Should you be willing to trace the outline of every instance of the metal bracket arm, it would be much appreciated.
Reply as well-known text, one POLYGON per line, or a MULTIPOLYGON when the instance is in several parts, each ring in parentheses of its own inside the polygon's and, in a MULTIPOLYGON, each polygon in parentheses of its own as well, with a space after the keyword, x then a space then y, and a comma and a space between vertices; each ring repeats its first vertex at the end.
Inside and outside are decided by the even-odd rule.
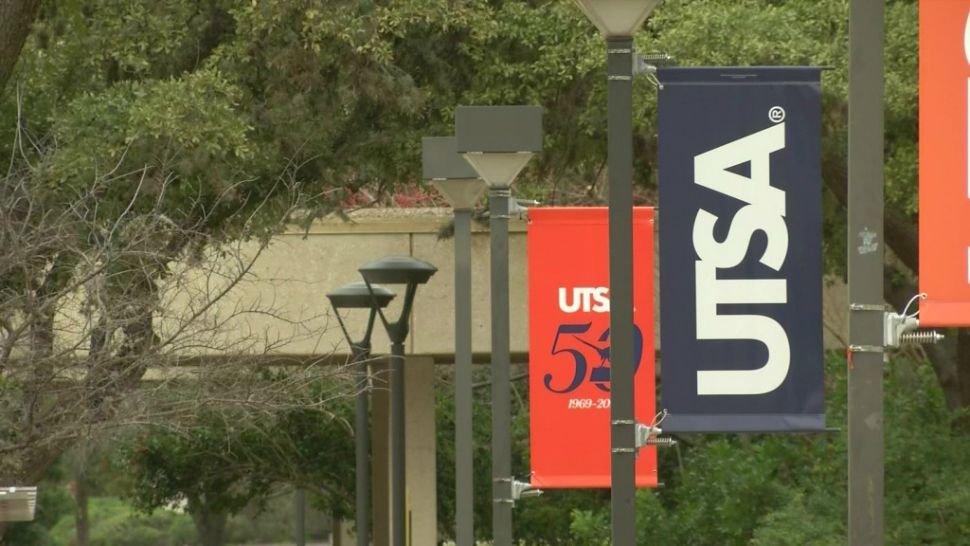
POLYGON ((543 492, 541 489, 536 489, 529 483, 520 481, 510 477, 496 478, 492 481, 495 486, 495 492, 500 492, 501 495, 496 494, 493 503, 504 503, 514 505, 515 501, 523 498, 540 496, 543 492))

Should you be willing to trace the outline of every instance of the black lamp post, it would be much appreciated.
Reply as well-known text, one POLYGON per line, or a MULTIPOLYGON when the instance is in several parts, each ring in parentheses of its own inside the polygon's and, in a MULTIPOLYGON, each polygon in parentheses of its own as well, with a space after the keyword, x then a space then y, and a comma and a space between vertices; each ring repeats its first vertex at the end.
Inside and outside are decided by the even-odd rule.
POLYGON ((432 181, 450 203, 454 211, 455 291, 455 406, 456 522, 456 546, 474 546, 473 472, 472 401, 472 318, 471 271, 471 212, 486 186, 475 171, 457 151, 455 137, 424 137, 422 141, 423 178, 432 181))
POLYGON ((542 149, 542 109, 537 106, 458 106, 455 115, 455 129, 457 149, 474 168, 489 187, 491 262, 491 332, 493 499, 493 541, 496 546, 511 546, 513 542, 512 507, 516 496, 511 466, 511 431, 508 236, 509 203, 511 196, 511 184, 533 155, 542 149))
POLYGON ((612 543, 616 546, 633 546, 635 539, 635 440, 633 338, 633 248, 632 207, 633 151, 632 138, 633 122, 632 95, 634 48, 633 35, 661 0, 575 0, 588 19, 593 22, 605 37, 607 44, 608 98, 609 255, 611 360, 611 487, 612 543))
POLYGON ((435 266, 408 256, 389 256, 362 265, 359 270, 376 303, 378 296, 375 284, 402 284, 407 286, 400 315, 396 321, 390 323, 379 305, 377 311, 392 343, 391 375, 390 379, 391 391, 392 436, 391 441, 391 476, 392 508, 391 510, 392 546, 404 546, 406 521, 405 506, 405 442, 404 357, 404 343, 409 332, 409 321, 414 299, 418 285, 426 283, 437 270, 435 266))
POLYGON ((364 282, 354 282, 333 290, 327 294, 333 308, 339 324, 351 349, 352 359, 356 366, 356 406, 355 425, 357 545, 362 546, 369 546, 369 513, 370 471, 368 463, 369 445, 368 406, 368 367, 367 360, 370 354, 372 333, 378 309, 386 307, 395 296, 393 292, 381 286, 372 286, 373 292, 364 282), (365 332, 361 340, 354 342, 339 312, 345 309, 370 309, 369 316, 365 332))

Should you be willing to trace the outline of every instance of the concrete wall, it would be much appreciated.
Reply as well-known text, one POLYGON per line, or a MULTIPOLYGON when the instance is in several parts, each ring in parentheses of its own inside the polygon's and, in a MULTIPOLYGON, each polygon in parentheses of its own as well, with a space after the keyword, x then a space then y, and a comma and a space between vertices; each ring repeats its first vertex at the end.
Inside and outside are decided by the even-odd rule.
MULTIPOLYGON (((278 319, 268 314, 252 314, 241 321, 236 331, 284 341, 272 350, 280 353, 302 355, 346 353, 346 345, 325 297, 327 291, 346 283, 361 280, 357 268, 368 261, 389 255, 409 255, 436 265, 439 271, 417 293, 407 352, 436 356, 439 361, 447 362, 454 350, 453 239, 438 239, 438 231, 450 221, 450 209, 394 209, 361 212, 352 216, 352 222, 334 219, 315 223, 307 233, 293 230, 274 238, 252 269, 252 276, 220 306, 225 309, 240 308, 256 304, 273 307, 278 319)), ((512 219, 510 234, 511 348, 514 354, 524 355, 528 352, 526 222, 512 219)), ((473 348, 477 355, 488 355, 490 341, 489 310, 490 256, 488 231, 476 224, 473 235, 473 348)), ((825 291, 825 344, 831 348, 842 347, 847 331, 845 285, 830 280, 825 291)), ((355 336, 363 331, 366 312, 347 313, 348 327, 355 336)), ((387 350, 389 342, 381 327, 376 327, 373 340, 375 353, 387 350)), ((396 318, 400 302, 393 302, 388 314, 396 318)), ((659 349, 659 322, 654 329, 659 349)), ((655 271, 655 283, 660 281, 655 271)))
MULTIPOLYGON (((295 355, 346 354, 347 347, 325 296, 328 290, 361 279, 357 269, 369 261, 388 255, 409 255, 435 265, 440 270, 417 293, 407 351, 412 354, 438 355, 445 360, 453 353, 454 324, 453 293, 454 268, 453 239, 438 240, 438 231, 450 221, 450 209, 412 211, 405 217, 398 216, 399 211, 374 211, 353 215, 350 223, 337 219, 315 223, 307 233, 295 230, 276 236, 255 263, 247 279, 220 304, 223 315, 238 309, 261 307, 273 312, 245 314, 230 322, 229 331, 272 341, 259 344, 255 351, 271 345, 273 352, 295 355)), ((510 229, 511 342, 513 352, 526 353, 528 340, 527 318, 525 243, 525 221, 513 220, 510 229)), ((477 353, 488 353, 490 340, 489 313, 489 233, 476 225, 473 236, 473 346, 477 353)), ((353 311, 345 314, 348 328, 355 338, 364 331, 367 311, 353 311)), ((372 344, 375 352, 387 351, 390 343, 382 328, 375 327, 372 344)), ((389 318, 397 318, 401 301, 393 301, 387 311, 389 318)), ((403 286, 387 286, 396 292, 403 294, 403 286)))

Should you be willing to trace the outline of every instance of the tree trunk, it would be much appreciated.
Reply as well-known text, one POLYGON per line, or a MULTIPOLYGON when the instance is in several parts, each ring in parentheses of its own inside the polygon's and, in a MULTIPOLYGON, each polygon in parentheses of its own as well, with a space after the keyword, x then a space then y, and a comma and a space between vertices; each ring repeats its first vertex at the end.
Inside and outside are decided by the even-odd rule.
POLYGON ((0 0, 0 91, 3 90, 12 73, 40 6, 40 0, 0 0))
POLYGON ((196 527, 199 543, 203 546, 223 546, 225 538, 225 530, 227 519, 227 513, 216 513, 202 509, 192 512, 192 517, 196 527))
POLYGON ((77 546, 89 546, 89 525, 88 502, 88 493, 85 473, 81 472, 75 479, 76 526, 77 546))

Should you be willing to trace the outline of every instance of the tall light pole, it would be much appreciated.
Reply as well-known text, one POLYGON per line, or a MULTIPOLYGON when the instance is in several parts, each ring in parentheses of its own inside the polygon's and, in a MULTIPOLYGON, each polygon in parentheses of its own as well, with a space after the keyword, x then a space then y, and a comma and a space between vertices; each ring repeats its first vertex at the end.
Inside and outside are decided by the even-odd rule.
POLYGON ((612 545, 617 546, 633 546, 635 542, 635 467, 636 453, 635 440, 633 334, 633 241, 632 214, 633 201, 632 88, 634 49, 633 36, 660 0, 575 0, 580 8, 607 39, 608 94, 609 265, 610 310, 611 483, 612 545))
POLYGON ((404 343, 409 332, 409 320, 418 285, 426 283, 437 270, 432 264, 407 256, 389 256, 362 265, 359 270, 376 303, 379 299, 375 284, 402 284, 407 286, 399 318, 393 322, 388 321, 382 309, 377 305, 378 314, 392 343, 391 382, 391 485, 392 505, 391 530, 392 546, 405 546, 405 532, 407 517, 405 510, 406 487, 405 480, 406 463, 405 446, 405 422, 404 343))
POLYGON ((373 294, 364 282, 354 282, 330 291, 327 296, 333 308, 338 322, 351 350, 352 359, 356 367, 356 390, 355 441, 356 469, 356 510, 357 546, 369 546, 369 499, 370 487, 368 405, 368 359, 371 348, 371 336, 378 309, 386 307, 395 296, 393 292, 381 286, 373 286, 373 294), (369 316, 363 337, 357 341, 352 338, 340 314, 343 309, 370 309, 369 316))
POLYGON ((455 115, 455 130, 458 152, 462 153, 489 187, 491 262, 492 420, 493 544, 497 546, 512 546, 512 508, 514 500, 511 461, 511 434, 508 238, 509 201, 511 197, 511 184, 535 153, 542 150, 542 112, 539 106, 458 106, 455 115))
POLYGON ((848 275, 850 306, 850 348, 853 364, 848 371, 848 414, 849 544, 853 546, 883 545, 884 443, 883 420, 883 322, 884 312, 883 279, 884 161, 883 92, 884 64, 883 60, 884 0, 851 0, 849 13, 848 210, 848 275))
POLYGON ((424 137, 422 141, 423 178, 432 181, 445 197, 454 210, 455 288, 455 436, 456 494, 456 546, 474 546, 473 437, 472 368, 471 217, 473 209, 486 186, 476 172, 457 151, 455 137, 424 137))

